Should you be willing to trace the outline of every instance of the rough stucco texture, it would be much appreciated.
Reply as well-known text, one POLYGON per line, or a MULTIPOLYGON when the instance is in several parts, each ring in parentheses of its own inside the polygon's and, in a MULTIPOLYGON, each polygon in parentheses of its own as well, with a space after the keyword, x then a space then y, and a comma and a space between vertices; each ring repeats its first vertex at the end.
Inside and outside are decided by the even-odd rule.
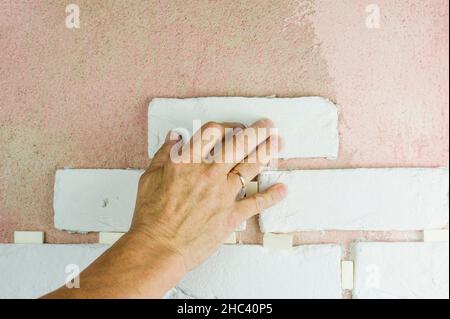
MULTIPOLYGON (((380 29, 366 28, 366 7, 370 2, 360 0, 272 1, 203 0, 157 1, 76 1, 81 11, 81 28, 69 30, 65 25, 65 1, 14 1, 0 0, 0 242, 11 242, 13 230, 45 230, 47 242, 91 242, 97 239, 95 234, 77 235, 56 231, 53 227, 52 194, 55 169, 64 167, 92 168, 145 167, 148 161, 146 151, 146 111, 151 97, 236 96, 257 96, 268 95, 289 96, 322 95, 338 103, 341 109, 340 122, 341 147, 339 160, 333 162, 324 160, 291 160, 282 164, 290 168, 317 167, 351 167, 448 166, 448 0, 408 1, 376 1, 381 13, 380 29)), ((340 235, 330 232, 328 236, 302 234, 297 239, 303 242, 335 241, 340 235)), ((241 239, 248 242, 261 240, 253 221, 241 239)), ((342 242, 371 234, 356 233, 342 235, 342 242)), ((383 238, 402 238, 398 235, 382 234, 383 238)))

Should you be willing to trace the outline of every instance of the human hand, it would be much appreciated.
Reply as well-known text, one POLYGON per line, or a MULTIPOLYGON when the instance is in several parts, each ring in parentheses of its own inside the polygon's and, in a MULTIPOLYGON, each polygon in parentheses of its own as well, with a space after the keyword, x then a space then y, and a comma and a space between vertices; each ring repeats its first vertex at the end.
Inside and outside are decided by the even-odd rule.
POLYGON ((181 259, 186 272, 198 265, 219 247, 224 241, 243 221, 280 201, 286 194, 286 187, 282 184, 276 184, 264 192, 237 201, 237 195, 242 187, 241 175, 247 183, 259 174, 263 166, 268 165, 276 153, 281 149, 282 141, 276 134, 272 134, 274 126, 270 120, 265 119, 256 122, 248 128, 242 129, 242 125, 229 123, 206 123, 184 146, 175 132, 170 132, 165 143, 154 157, 149 167, 140 178, 135 213, 129 233, 136 234, 155 245, 181 259), (230 149, 234 155, 225 154, 230 149), (175 156, 183 162, 175 162, 175 156), (234 129, 234 134, 226 133, 234 129))
POLYGON ((249 182, 258 174, 263 166, 267 165, 281 147, 281 139, 271 131, 273 124, 268 120, 262 120, 243 130, 239 124, 226 124, 208 123, 197 132, 185 146, 176 138, 168 139, 153 159, 149 167, 140 179, 135 212, 130 231, 81 273, 80 278, 82 284, 80 289, 70 289, 64 286, 44 296, 44 298, 104 298, 133 297, 160 298, 181 279, 185 273, 200 263, 210 255, 240 223, 281 200, 286 194, 286 187, 281 184, 276 184, 264 192, 242 199, 236 199, 245 182, 249 182))

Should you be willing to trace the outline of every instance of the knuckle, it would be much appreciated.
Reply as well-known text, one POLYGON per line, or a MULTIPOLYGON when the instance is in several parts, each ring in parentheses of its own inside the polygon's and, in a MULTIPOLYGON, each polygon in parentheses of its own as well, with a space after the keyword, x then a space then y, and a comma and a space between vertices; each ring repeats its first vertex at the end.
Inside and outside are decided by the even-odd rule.
POLYGON ((265 207, 265 202, 264 195, 258 194, 256 194, 255 197, 255 202, 256 210, 257 212, 261 212, 265 207))
POLYGON ((184 169, 184 166, 180 163, 173 163, 175 162, 168 160, 163 167, 164 176, 169 176, 170 178, 174 178, 181 175, 184 169))
POLYGON ((277 192, 271 192, 270 195, 270 203, 271 205, 275 203, 279 200, 279 198, 277 194, 277 192))
POLYGON ((208 181, 212 181, 216 179, 217 175, 217 170, 214 165, 205 165, 205 169, 203 169, 202 174, 203 177, 208 181))

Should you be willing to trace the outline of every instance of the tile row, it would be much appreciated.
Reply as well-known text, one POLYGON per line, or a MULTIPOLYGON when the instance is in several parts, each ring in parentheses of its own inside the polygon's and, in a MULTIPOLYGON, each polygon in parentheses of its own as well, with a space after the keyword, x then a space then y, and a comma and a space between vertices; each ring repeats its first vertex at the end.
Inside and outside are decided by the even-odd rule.
MULTIPOLYGON (((260 174, 258 183, 260 192, 276 182, 287 183, 289 190, 287 198, 275 206, 263 212, 260 217, 260 227, 263 232, 289 233, 294 231, 317 230, 411 230, 438 229, 448 226, 449 208, 449 177, 447 168, 387 168, 385 169, 338 169, 283 171, 265 171, 260 174)), ((82 232, 97 231, 125 232, 129 229, 134 210, 138 181, 143 171, 139 170, 105 169, 65 169, 56 171, 54 197, 55 227, 64 230, 82 232)))
MULTIPOLYGON (((342 260, 341 247, 336 245, 309 245, 299 246, 286 250, 271 249, 256 245, 224 245, 204 263, 186 275, 180 283, 166 294, 166 298, 330 298, 337 299, 342 298, 342 288, 349 284, 342 282, 342 260)), ((352 248, 351 259, 354 263, 354 298, 449 298, 449 243, 417 243, 357 243, 352 248)), ((0 244, 0 298, 36 298, 63 285, 91 263, 107 249, 109 245, 57 245, 53 244, 37 245, 0 244)))

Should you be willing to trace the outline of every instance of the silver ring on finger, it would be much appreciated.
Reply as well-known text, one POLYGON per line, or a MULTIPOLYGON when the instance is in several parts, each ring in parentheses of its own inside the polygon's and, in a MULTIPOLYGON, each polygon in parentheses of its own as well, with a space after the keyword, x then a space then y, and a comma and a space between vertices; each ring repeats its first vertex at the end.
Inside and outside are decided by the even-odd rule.
POLYGON ((244 177, 243 177, 241 173, 234 168, 229 172, 235 174, 239 179, 241 183, 241 188, 237 196, 237 199, 242 199, 245 195, 246 181, 244 177))

